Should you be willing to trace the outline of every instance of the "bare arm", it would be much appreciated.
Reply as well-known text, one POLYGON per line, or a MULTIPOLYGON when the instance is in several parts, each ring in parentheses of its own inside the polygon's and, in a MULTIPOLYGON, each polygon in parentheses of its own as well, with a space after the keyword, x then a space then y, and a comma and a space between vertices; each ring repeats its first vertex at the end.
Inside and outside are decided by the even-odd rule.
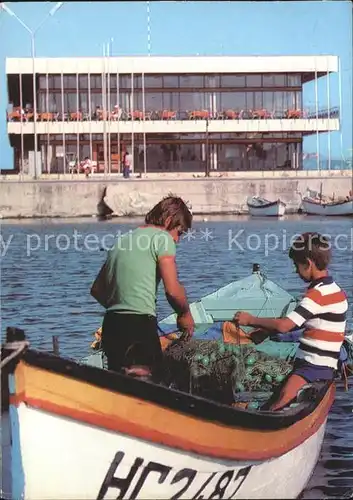
POLYGON ((255 317, 248 313, 244 312, 238 312, 234 317, 234 321, 240 325, 263 328, 268 331, 268 335, 271 335, 271 331, 272 332, 286 333, 293 329, 296 325, 292 320, 287 317, 283 318, 261 318, 255 317))
POLYGON ((90 292, 90 293, 95 300, 101 305, 105 308, 109 307, 108 306, 107 301, 107 293, 106 286, 104 278, 104 274, 106 265, 106 263, 104 263, 97 276, 96 279, 92 285, 90 292))
POLYGON ((178 280, 177 269, 175 258, 171 256, 165 256, 158 259, 158 267, 164 286, 167 300, 171 306, 178 315, 182 315, 189 312, 189 306, 185 290, 178 280))

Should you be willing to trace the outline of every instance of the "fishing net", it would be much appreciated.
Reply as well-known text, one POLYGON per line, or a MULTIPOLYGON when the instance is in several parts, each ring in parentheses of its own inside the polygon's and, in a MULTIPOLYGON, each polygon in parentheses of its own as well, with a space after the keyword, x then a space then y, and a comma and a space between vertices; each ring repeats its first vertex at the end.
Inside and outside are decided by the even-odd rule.
POLYGON ((287 360, 273 357, 257 351, 254 345, 246 345, 228 344, 221 341, 215 341, 191 340, 187 342, 176 340, 164 352, 165 365, 164 370, 164 375, 170 387, 221 402, 225 404, 232 404, 241 393, 252 392, 272 393, 283 381, 292 369, 292 364, 287 360))

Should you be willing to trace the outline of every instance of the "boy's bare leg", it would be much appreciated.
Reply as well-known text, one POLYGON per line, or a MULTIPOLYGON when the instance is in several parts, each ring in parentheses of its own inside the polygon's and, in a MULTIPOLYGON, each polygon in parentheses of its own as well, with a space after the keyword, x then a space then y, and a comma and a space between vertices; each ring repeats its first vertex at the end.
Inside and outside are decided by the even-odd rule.
POLYGON ((283 387, 279 395, 279 399, 271 405, 270 410, 273 411, 278 410, 285 406, 292 400, 295 398, 298 392, 303 386, 307 384, 307 381, 303 378, 297 375, 293 374, 288 378, 287 382, 283 387))

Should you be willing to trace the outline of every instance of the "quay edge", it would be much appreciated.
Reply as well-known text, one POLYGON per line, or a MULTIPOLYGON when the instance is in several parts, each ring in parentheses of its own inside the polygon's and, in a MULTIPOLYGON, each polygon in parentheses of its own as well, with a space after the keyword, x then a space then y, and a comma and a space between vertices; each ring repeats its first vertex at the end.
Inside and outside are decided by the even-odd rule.
POLYGON ((90 217, 98 214, 98 205, 103 196, 109 207, 112 202, 115 208, 114 216, 142 216, 164 196, 171 192, 182 197, 192 205, 193 214, 210 215, 248 214, 246 200, 248 196, 261 196, 270 200, 282 199, 287 205, 287 213, 297 213, 301 202, 300 194, 304 195, 308 188, 319 191, 322 182, 322 191, 325 196, 335 194, 335 198, 347 196, 352 187, 353 180, 351 171, 340 172, 314 173, 299 172, 287 174, 259 172, 246 173, 236 176, 201 178, 158 178, 126 179, 119 178, 103 179, 48 179, 36 181, 28 180, 22 181, 5 179, 0 182, 0 219, 31 218, 57 218, 90 217))

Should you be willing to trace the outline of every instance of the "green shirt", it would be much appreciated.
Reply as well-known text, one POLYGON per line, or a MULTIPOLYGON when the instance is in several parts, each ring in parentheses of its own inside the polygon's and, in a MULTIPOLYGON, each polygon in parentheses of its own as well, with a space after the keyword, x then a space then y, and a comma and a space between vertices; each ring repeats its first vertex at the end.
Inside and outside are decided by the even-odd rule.
POLYGON ((159 257, 166 256, 176 256, 176 246, 174 240, 168 232, 160 228, 154 227, 142 227, 126 233, 119 238, 114 246, 109 252, 105 267, 105 280, 109 297, 107 310, 111 311, 140 314, 146 314, 156 316, 156 310, 157 290, 160 279, 157 263, 159 257))

